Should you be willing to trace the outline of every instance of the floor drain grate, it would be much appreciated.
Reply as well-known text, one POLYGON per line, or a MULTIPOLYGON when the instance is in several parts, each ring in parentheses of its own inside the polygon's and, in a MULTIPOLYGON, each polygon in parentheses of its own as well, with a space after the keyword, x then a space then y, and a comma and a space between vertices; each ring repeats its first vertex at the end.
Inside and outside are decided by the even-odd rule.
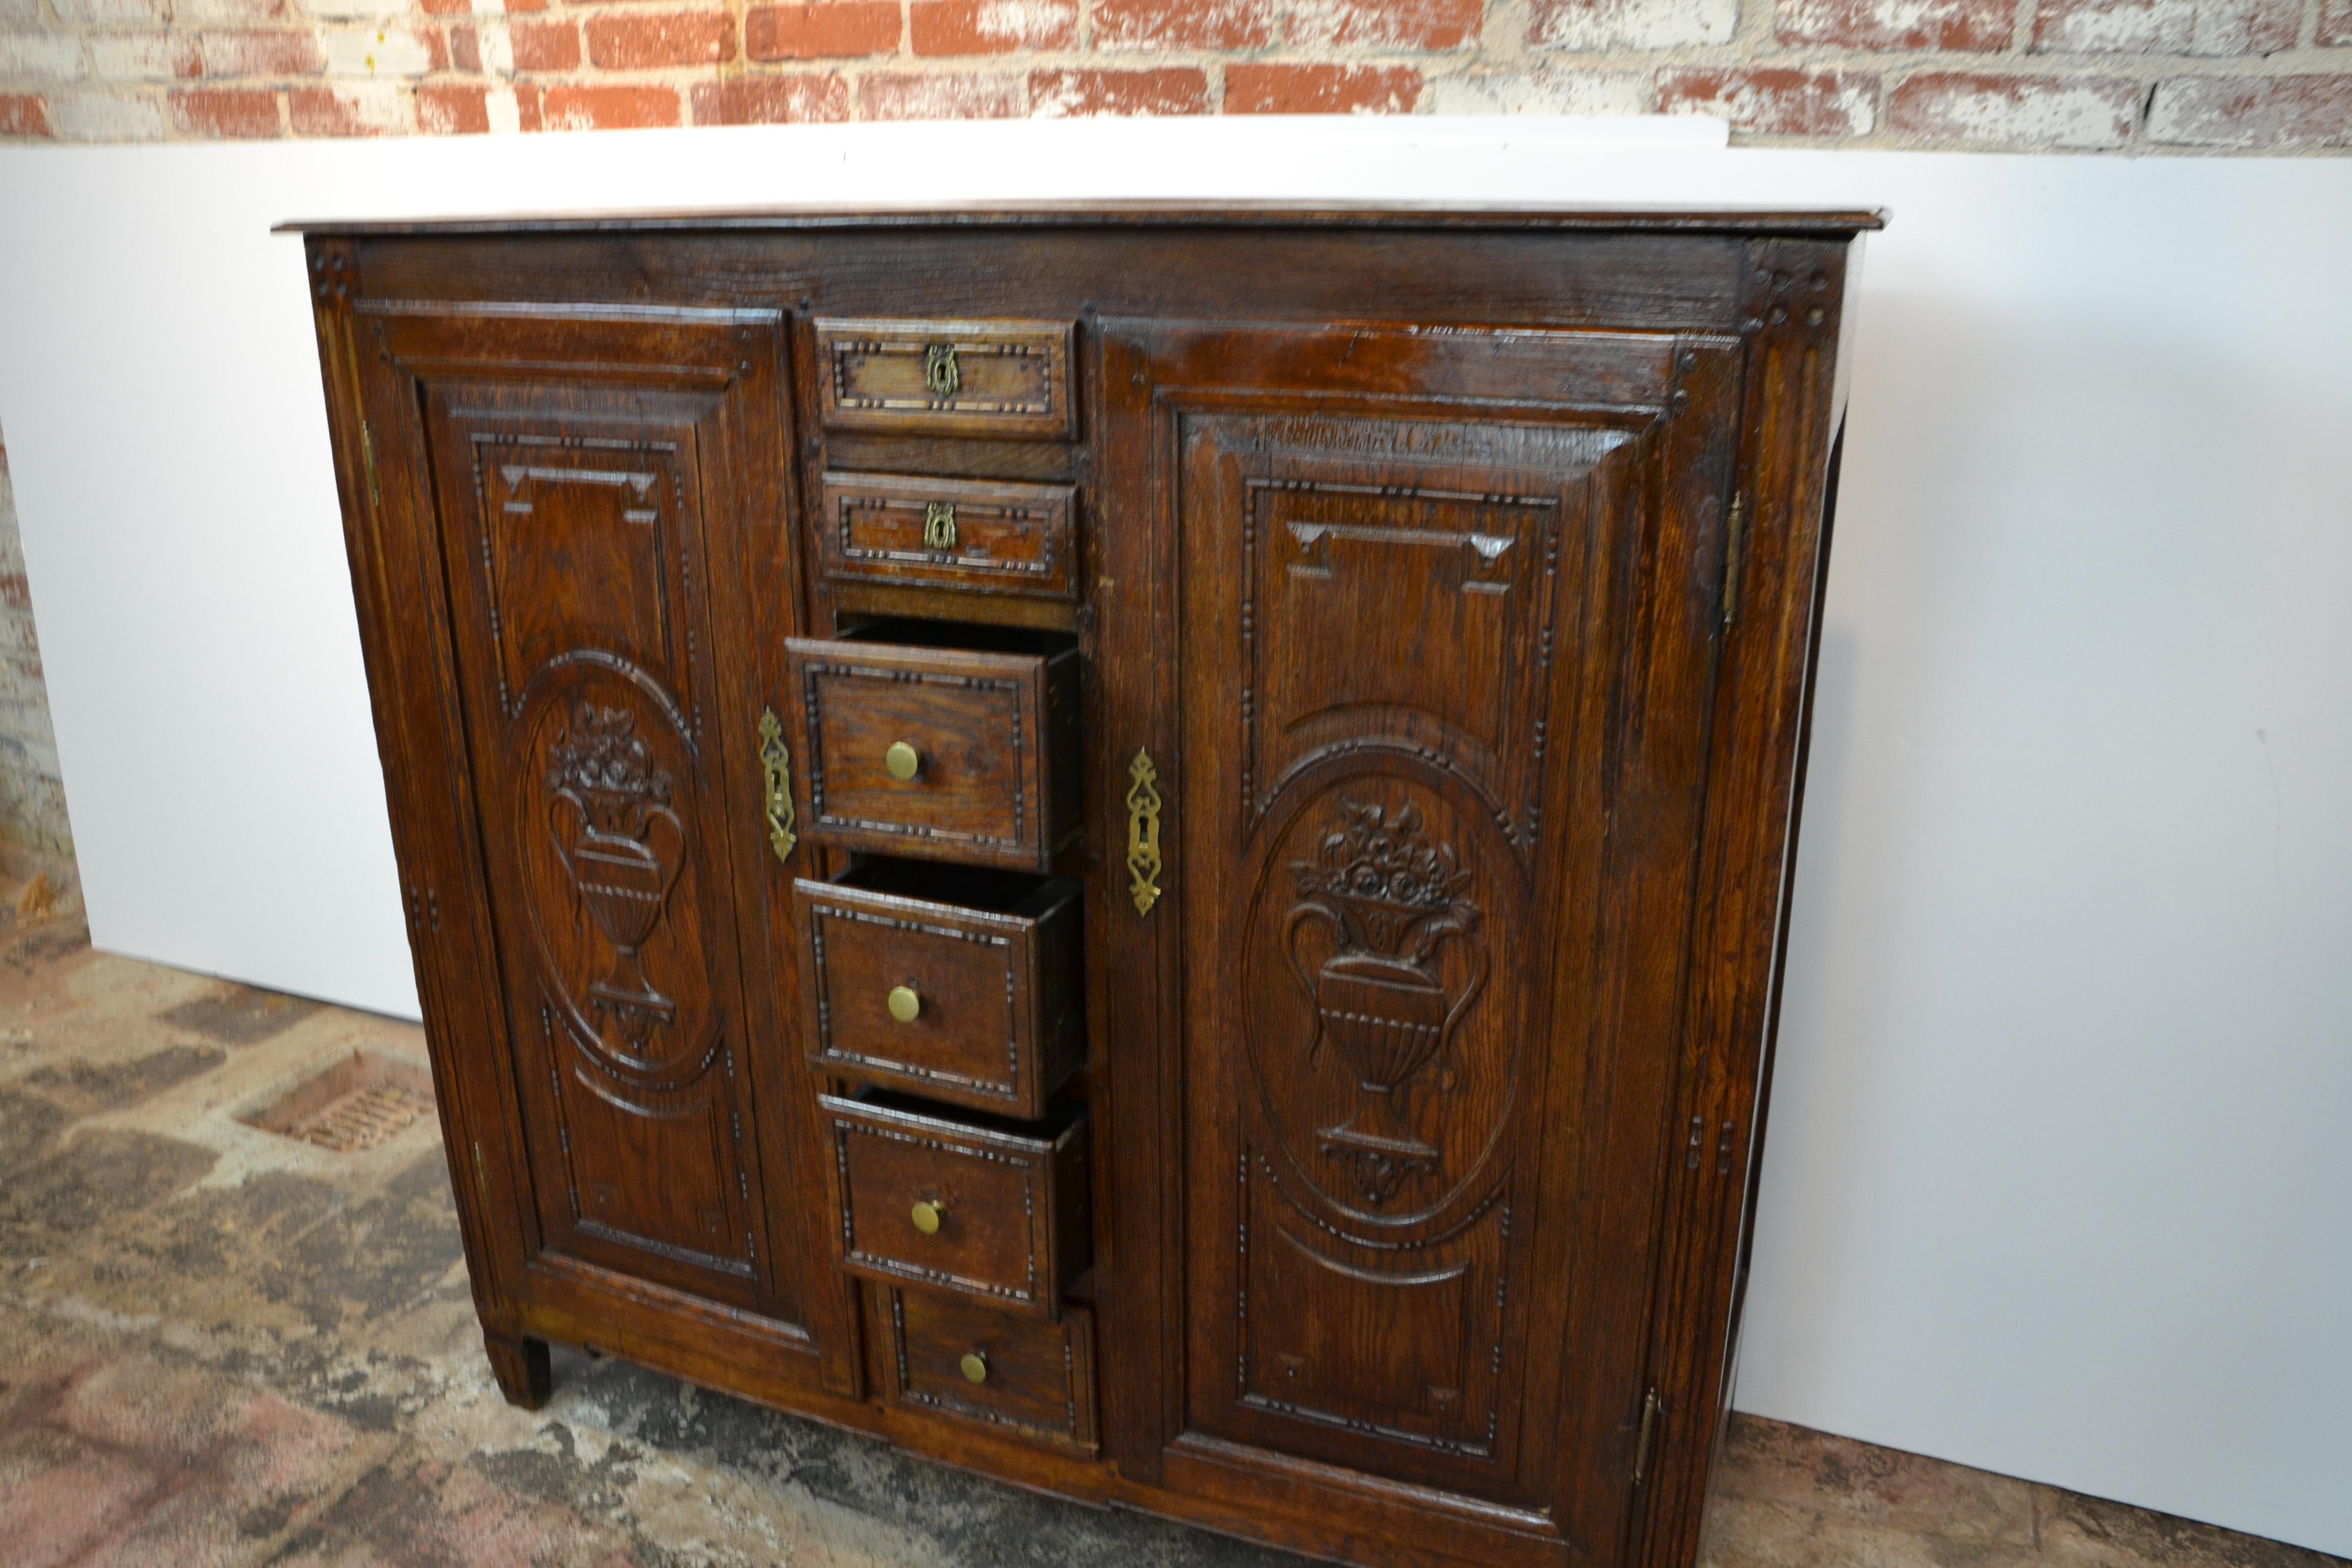
POLYGON ((357 1152, 383 1143, 428 1114, 434 1106, 429 1076, 411 1064, 366 1052, 358 1052, 305 1080, 270 1104, 241 1118, 252 1126, 336 1152, 357 1152))
POLYGON ((398 1086, 381 1085, 362 1089, 330 1103, 311 1118, 287 1130, 287 1135, 335 1152, 350 1152, 375 1146, 422 1117, 430 1104, 398 1086))

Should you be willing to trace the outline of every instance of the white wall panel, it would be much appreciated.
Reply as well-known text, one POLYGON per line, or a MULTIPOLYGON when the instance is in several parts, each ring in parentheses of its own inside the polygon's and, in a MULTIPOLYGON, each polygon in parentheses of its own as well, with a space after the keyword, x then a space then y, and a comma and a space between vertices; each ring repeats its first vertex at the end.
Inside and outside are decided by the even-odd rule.
POLYGON ((1895 225, 1870 244, 1778 1082, 1739 1403, 1745 1409, 2352 1554, 2352 161, 2117 159, 1719 151, 1719 127, 1407 121, 891 126, 256 146, 0 151, 0 397, 95 940, 110 948, 396 1013, 414 1009, 295 241, 266 236, 275 219, 575 207, 1110 195, 1888 205, 1895 225))

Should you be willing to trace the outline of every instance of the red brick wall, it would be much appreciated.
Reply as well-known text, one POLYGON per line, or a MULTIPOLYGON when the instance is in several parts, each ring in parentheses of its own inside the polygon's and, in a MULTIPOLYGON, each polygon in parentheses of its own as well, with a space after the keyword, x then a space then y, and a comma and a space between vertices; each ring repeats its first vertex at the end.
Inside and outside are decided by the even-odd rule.
POLYGON ((0 139, 102 142, 389 134, 870 119, 1227 113, 1711 112, 1728 116, 1742 141, 1878 146, 2301 153, 2352 151, 2352 0, 0 0, 0 139))

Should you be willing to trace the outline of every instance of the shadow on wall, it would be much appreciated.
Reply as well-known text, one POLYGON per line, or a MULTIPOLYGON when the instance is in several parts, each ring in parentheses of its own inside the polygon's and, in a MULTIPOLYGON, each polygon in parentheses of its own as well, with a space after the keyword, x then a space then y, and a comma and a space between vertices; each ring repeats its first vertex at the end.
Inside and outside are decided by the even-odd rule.
POLYGON ((79 881, 42 663, 7 465, 4 436, 0 437, 0 889, 19 918, 35 918, 79 906, 79 881))

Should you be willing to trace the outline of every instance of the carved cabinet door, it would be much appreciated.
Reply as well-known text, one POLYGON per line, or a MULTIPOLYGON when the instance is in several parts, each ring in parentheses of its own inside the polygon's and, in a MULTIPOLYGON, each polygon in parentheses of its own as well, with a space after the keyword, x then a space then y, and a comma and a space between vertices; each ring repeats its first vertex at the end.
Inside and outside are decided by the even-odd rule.
POLYGON ((1148 1393, 1125 1447, 1223 1486, 1255 1472, 1460 1521, 1436 1547, 1488 1561, 1616 1561, 1627 1531, 1663 1168, 1738 424, 1740 347, 1732 338, 1570 331, 1180 326, 1109 321, 1101 330, 1110 575, 1161 584, 1110 605, 1104 637, 1149 674, 1112 688, 1108 716, 1155 752, 1166 897, 1108 922, 1139 975, 1125 1017, 1160 1053, 1113 1082, 1121 1106, 1139 1068, 1171 1088, 1171 1113, 1121 1123, 1119 1191, 1150 1256, 1129 1260, 1115 1303, 1157 1333, 1159 1361, 1125 1373, 1148 1393))
POLYGON ((412 603, 446 605, 446 633, 419 614, 402 656, 446 661, 446 719, 469 759, 459 807, 485 879, 504 1018, 436 1020, 454 1051, 504 1050, 510 1105, 497 1120, 520 1128, 521 1148, 507 1150, 534 1297, 561 1302, 568 1287, 654 1301, 671 1291, 795 1326, 806 1321, 793 1161, 796 1064, 773 1027, 785 966, 744 962, 738 929, 761 931, 770 873, 761 780, 761 663, 751 601, 769 598, 777 637, 792 628, 782 470, 782 331, 774 312, 524 309, 362 311, 356 327, 393 508, 412 508, 425 574, 412 603))

